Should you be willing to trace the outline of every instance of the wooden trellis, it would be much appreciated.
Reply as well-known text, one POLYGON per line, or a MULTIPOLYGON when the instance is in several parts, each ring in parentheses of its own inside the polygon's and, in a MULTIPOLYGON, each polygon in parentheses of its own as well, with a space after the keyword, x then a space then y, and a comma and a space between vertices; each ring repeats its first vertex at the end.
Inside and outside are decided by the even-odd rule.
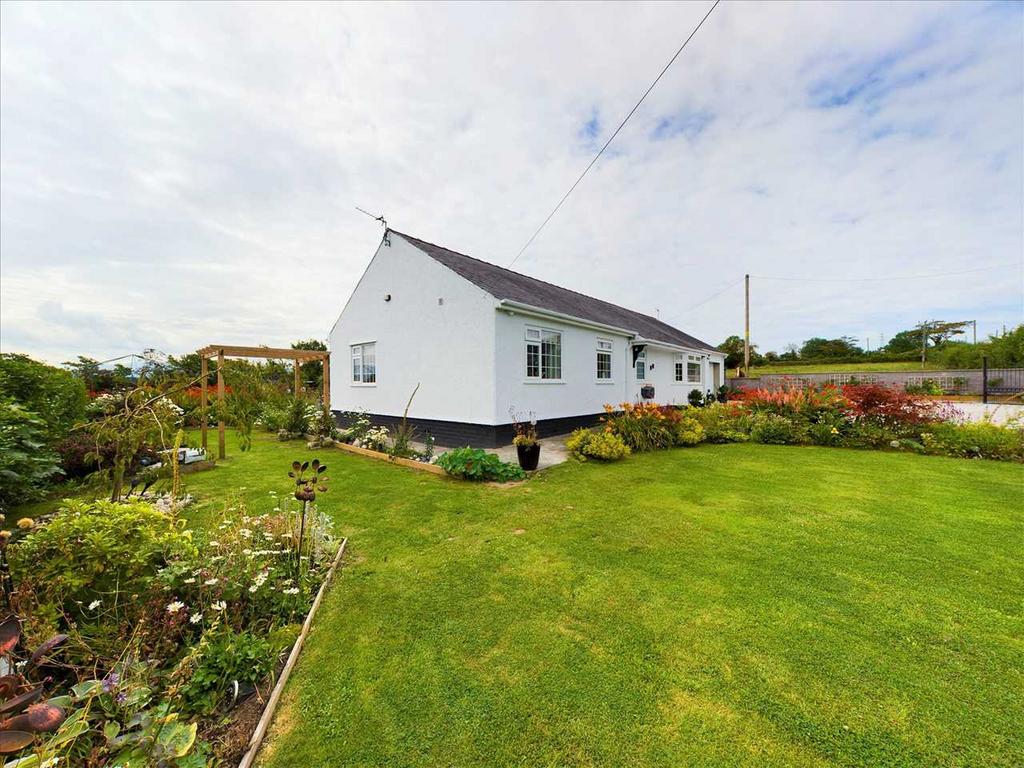
MULTIPOLYGON (((323 387, 322 396, 323 404, 329 408, 330 404, 330 353, 327 351, 281 348, 216 345, 208 345, 198 351, 201 361, 201 437, 203 450, 207 448, 208 370, 208 360, 217 358, 217 400, 224 400, 224 380, 223 367, 225 357, 232 357, 274 359, 288 359, 293 361, 294 377, 294 394, 297 399, 301 394, 300 368, 303 363, 315 361, 323 361, 323 387)), ((218 420, 218 458, 225 459, 225 421, 218 420)))

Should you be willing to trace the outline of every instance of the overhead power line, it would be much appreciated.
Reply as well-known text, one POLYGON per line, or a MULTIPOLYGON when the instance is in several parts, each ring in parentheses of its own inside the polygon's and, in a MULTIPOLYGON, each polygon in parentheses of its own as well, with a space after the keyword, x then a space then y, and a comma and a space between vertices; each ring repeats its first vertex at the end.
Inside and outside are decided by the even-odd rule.
POLYGON ((897 280, 917 280, 960 275, 1013 267, 1021 267, 1021 263, 1006 263, 1002 264, 957 271, 919 275, 904 275, 857 278, 811 277, 790 277, 751 275, 753 279, 765 280, 807 282, 883 282, 897 280))
POLYGON ((517 261, 556 213, 623 128, 674 62, 721 1, 717 0, 713 4, 644 93, 572 185, 508 265, 510 268, 517 261))

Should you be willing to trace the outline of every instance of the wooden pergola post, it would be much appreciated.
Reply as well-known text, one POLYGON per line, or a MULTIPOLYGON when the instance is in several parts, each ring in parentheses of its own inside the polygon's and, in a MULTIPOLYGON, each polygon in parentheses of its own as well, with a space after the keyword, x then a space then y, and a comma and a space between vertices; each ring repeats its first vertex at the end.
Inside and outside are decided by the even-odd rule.
POLYGON ((222 348, 218 353, 217 387, 218 397, 218 411, 219 415, 218 424, 218 459, 224 459, 226 455, 225 432, 225 423, 223 419, 224 402, 224 376, 223 372, 224 360, 224 351, 222 348))
POLYGON ((322 360, 322 380, 323 386, 322 401, 325 408, 330 408, 330 362, 329 357, 322 360))
POLYGON ((204 353, 201 356, 201 441, 203 450, 207 450, 208 394, 208 359, 204 353))
MULTIPOLYGON (((198 350, 201 362, 201 404, 202 418, 201 431, 203 448, 207 449, 208 393, 208 361, 217 357, 217 393, 218 401, 223 402, 225 395, 225 385, 223 368, 225 357, 233 357, 292 360, 294 365, 294 385, 296 398, 301 397, 301 382, 300 367, 302 362, 313 360, 323 361, 323 403, 329 407, 330 401, 329 369, 330 357, 329 351, 245 346, 210 345, 198 350)), ((222 459, 226 457, 225 426, 222 407, 218 423, 218 457, 222 459)))

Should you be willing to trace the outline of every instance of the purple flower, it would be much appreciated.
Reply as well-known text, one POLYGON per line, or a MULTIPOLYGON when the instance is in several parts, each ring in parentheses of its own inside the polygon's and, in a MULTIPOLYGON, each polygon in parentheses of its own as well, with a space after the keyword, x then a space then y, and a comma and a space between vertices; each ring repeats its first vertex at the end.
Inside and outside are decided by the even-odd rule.
POLYGON ((109 693, 119 685, 120 677, 118 673, 111 671, 102 681, 101 687, 104 693, 109 693))

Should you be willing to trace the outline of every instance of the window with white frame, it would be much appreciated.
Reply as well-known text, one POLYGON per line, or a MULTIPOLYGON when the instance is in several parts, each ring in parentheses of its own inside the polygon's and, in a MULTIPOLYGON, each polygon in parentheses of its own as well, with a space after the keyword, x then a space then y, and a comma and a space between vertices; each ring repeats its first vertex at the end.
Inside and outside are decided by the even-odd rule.
POLYGON ((351 344, 352 368, 352 382, 366 384, 376 383, 375 348, 375 343, 351 344))
POLYGON ((548 380, 561 380, 561 332, 537 328, 527 328, 525 337, 526 345, 526 375, 527 379, 548 380))
POLYGON ((686 362, 685 355, 677 354, 674 359, 674 381, 678 383, 684 382, 684 378, 686 362))
POLYGON ((691 355, 687 355, 687 382, 699 384, 702 379, 702 367, 699 356, 691 355))
POLYGON ((639 350, 634 352, 635 356, 635 374, 637 380, 644 380, 646 372, 646 348, 640 348, 639 350))
POLYGON ((613 346, 611 340, 597 338, 596 359, 596 378, 600 381, 611 381, 612 354, 613 346))

